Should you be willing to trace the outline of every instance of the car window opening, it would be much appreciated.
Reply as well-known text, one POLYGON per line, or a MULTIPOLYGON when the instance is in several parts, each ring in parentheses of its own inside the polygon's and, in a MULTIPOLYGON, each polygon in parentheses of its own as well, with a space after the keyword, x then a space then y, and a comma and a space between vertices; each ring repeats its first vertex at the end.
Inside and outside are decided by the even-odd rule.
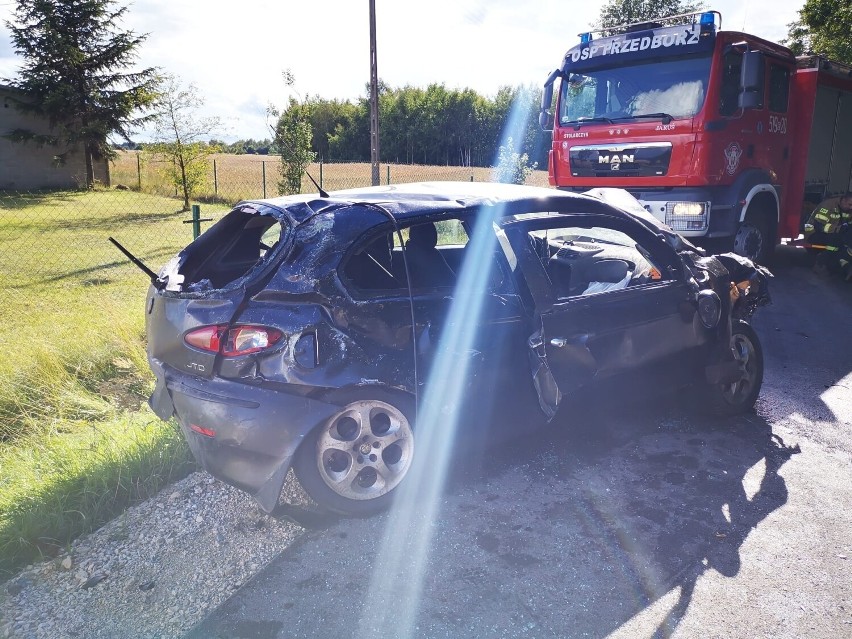
MULTIPOLYGON (((460 274, 469 237, 463 222, 457 218, 413 225, 403 229, 401 233, 404 246, 400 246, 399 241, 394 233, 388 232, 370 238, 350 256, 343 269, 344 278, 356 292, 376 293, 407 292, 406 278, 403 249, 407 258, 412 290, 424 292, 453 289, 456 285, 460 274)), ((502 271, 494 267, 490 288, 497 288, 503 280, 502 271)))
POLYGON ((182 288, 186 291, 197 292, 212 289, 221 289, 246 276, 264 261, 280 243, 285 234, 284 225, 274 217, 238 210, 234 210, 185 249, 184 258, 178 273, 183 276, 182 288))
POLYGON ((533 251, 538 256, 558 299, 589 295, 622 289, 664 279, 665 270, 655 263, 649 252, 627 234, 615 229, 599 227, 566 227, 534 231, 528 234, 533 251))

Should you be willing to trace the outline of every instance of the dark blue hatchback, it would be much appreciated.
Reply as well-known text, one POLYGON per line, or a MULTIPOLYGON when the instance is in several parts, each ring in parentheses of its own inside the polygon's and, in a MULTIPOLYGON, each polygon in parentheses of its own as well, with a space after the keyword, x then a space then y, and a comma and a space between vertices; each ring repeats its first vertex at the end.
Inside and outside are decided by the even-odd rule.
MULTIPOLYGON (((509 416, 497 422, 524 424, 554 415, 561 400, 595 384, 629 384, 649 377, 674 389, 693 383, 713 412, 730 413, 751 409, 760 389, 763 367, 760 343, 747 321, 757 306, 768 301, 765 271, 734 255, 707 257, 628 199, 615 206, 606 201, 624 192, 577 195, 541 188, 479 183, 420 183, 241 203, 164 267, 150 289, 146 306, 149 361, 158 381, 150 405, 163 420, 176 415, 198 462, 214 475, 250 493, 266 511, 273 511, 291 465, 307 492, 323 506, 346 515, 373 512, 387 506, 417 457, 415 429, 420 400, 434 379, 434 362, 442 356, 462 375, 454 384, 467 405, 465 433, 484 441, 495 436, 493 415, 509 416)), ((453 403, 453 397, 432 395, 429 401, 453 403)))

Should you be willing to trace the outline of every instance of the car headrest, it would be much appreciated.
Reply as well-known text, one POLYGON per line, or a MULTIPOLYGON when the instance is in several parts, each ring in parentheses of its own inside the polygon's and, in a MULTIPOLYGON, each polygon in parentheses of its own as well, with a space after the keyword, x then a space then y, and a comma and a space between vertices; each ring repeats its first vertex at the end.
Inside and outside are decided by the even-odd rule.
POLYGON ((424 248, 436 248, 438 237, 436 226, 432 223, 426 223, 420 224, 410 227, 408 245, 415 245, 424 248))

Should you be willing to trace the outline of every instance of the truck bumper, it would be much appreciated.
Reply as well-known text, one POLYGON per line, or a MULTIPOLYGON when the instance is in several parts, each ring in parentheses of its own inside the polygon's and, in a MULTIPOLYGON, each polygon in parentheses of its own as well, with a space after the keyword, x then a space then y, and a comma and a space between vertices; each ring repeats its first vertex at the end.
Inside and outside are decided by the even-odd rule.
POLYGON ((727 201, 728 189, 694 188, 675 188, 670 190, 656 191, 637 191, 628 189, 631 194, 638 199, 645 208, 661 221, 669 225, 682 236, 690 238, 710 238, 731 237, 737 233, 739 210, 734 204, 727 201), (667 212, 673 204, 678 202, 707 203, 708 209, 701 228, 696 229, 684 228, 688 225, 681 219, 667 219, 667 212))

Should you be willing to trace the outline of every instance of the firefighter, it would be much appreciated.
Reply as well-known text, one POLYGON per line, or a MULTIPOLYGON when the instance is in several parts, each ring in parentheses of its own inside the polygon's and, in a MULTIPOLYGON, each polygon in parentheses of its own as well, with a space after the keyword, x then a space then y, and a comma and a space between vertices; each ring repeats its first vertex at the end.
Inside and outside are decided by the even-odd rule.
POLYGON ((852 280, 852 190, 842 196, 827 199, 820 203, 810 216, 804 228, 805 241, 812 246, 825 248, 825 257, 817 263, 831 270, 838 270, 847 281, 852 280))

